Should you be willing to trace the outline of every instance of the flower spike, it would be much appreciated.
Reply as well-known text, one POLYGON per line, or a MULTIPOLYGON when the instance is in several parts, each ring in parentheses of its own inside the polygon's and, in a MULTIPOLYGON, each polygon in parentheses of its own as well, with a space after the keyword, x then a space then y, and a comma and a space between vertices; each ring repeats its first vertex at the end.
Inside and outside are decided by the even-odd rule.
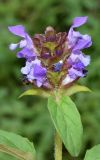
POLYGON ((20 37, 23 39, 17 43, 13 43, 8 47, 12 50, 14 50, 19 47, 21 50, 17 53, 17 57, 20 58, 25 58, 26 63, 25 67, 22 67, 21 72, 27 81, 28 82, 37 87, 39 87, 46 88, 51 90, 57 88, 64 88, 65 85, 69 86, 76 82, 79 78, 84 77, 87 75, 87 71, 86 67, 90 64, 90 56, 86 55, 82 52, 83 50, 84 49, 90 47, 92 44, 91 37, 87 34, 83 35, 79 32, 74 30, 74 29, 79 27, 86 23, 88 18, 87 16, 83 17, 78 17, 74 18, 72 25, 70 28, 68 33, 66 32, 61 32, 57 33, 53 27, 49 26, 48 26, 43 34, 36 34, 31 37, 28 34, 25 30, 25 29, 22 25, 12 26, 8 27, 9 31, 15 35, 20 37))

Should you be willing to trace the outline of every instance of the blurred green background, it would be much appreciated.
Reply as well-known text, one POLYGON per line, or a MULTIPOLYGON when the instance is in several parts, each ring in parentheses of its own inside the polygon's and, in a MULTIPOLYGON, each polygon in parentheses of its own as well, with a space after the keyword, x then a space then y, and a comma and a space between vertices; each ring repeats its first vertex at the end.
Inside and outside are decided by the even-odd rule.
MULTIPOLYGON (((24 64, 24 60, 20 60, 16 58, 15 54, 8 49, 8 45, 12 42, 16 42, 19 40, 10 33, 8 31, 7 26, 12 25, 23 24, 30 35, 34 35, 34 33, 42 33, 48 25, 55 27, 57 31, 68 31, 74 17, 77 16, 88 16, 89 18, 88 23, 84 26, 79 29, 82 33, 87 33, 91 35, 93 41, 93 45, 90 49, 83 51, 87 54, 90 54, 92 59, 91 64, 89 67, 89 73, 87 77, 80 80, 80 83, 87 86, 93 90, 93 93, 81 93, 76 95, 72 97, 77 105, 82 116, 82 120, 84 127, 84 137, 83 148, 81 152, 81 160, 84 155, 86 148, 89 148, 96 144, 100 143, 100 46, 99 42, 100 36, 100 25, 99 21, 100 19, 99 4, 99 0, 61 0, 0 0, 0 128, 8 131, 12 131, 21 135, 28 137, 32 141, 34 141, 34 144, 37 151, 38 160, 53 160, 53 156, 54 148, 53 143, 54 129, 46 105, 46 100, 41 99, 38 97, 25 97, 21 99, 16 98, 28 87, 22 85, 20 69, 24 64)), ((68 154, 63 146, 64 160, 67 160, 68 154)), ((0 160, 10 160, 9 156, 5 159, 0 158, 0 160)))

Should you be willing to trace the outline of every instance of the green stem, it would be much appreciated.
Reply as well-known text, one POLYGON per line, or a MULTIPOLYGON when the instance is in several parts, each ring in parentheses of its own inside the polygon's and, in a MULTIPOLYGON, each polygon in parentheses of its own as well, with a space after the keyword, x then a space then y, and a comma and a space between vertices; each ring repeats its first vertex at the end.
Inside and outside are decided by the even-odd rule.
POLYGON ((58 133, 56 131, 55 136, 55 160, 62 160, 62 141, 58 133))

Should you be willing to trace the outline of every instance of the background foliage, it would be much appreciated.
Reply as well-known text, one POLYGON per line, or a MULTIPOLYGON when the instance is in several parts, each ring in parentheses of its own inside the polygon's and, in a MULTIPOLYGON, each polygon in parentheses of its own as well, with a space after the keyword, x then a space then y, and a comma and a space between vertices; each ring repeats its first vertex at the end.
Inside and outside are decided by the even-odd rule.
MULTIPOLYGON (((26 87, 27 86, 23 86, 21 79, 20 68, 23 64, 24 66, 24 61, 17 59, 15 55, 9 51, 8 46, 11 42, 17 42, 17 39, 8 32, 7 26, 21 24, 25 25, 27 31, 31 34, 44 32, 46 26, 50 25, 54 27, 59 31, 66 31, 70 27, 72 20, 75 16, 82 16, 86 15, 89 16, 88 24, 87 24, 79 29, 84 33, 88 33, 92 36, 93 42, 93 46, 89 50, 83 52, 90 54, 92 61, 89 67, 89 73, 87 77, 79 82, 87 86, 93 90, 93 94, 87 93, 81 93, 71 98, 75 99, 76 104, 78 107, 82 116, 82 120, 84 127, 84 143, 81 155, 82 158, 85 153, 85 149, 89 148, 95 144, 100 143, 100 80, 100 46, 99 42, 100 32, 99 26, 100 26, 99 20, 100 16, 99 9, 99 0, 83 0, 85 1, 77 0, 28 0, 0 0, 0 129, 2 129, 15 132, 27 137, 32 141, 33 140, 38 151, 38 160, 53 160, 53 138, 54 130, 46 105, 46 101, 41 99, 37 97, 25 97, 19 100, 17 98, 26 87)), ((66 152, 64 148, 63 149, 64 154, 66 158, 66 152)))

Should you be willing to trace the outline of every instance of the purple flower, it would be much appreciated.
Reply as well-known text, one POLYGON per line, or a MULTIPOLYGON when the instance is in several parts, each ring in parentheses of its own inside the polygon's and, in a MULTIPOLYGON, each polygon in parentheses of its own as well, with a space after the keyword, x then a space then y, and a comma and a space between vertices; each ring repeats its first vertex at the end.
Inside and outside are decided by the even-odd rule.
POLYGON ((82 52, 78 52, 78 54, 71 53, 70 57, 67 59, 67 62, 69 66, 68 73, 66 77, 63 81, 62 83, 63 85, 71 82, 78 78, 86 76, 87 70, 85 69, 87 65, 88 66, 90 63, 90 56, 86 55, 85 56, 82 52))
POLYGON ((88 34, 83 35, 79 32, 74 30, 76 28, 81 26, 85 23, 87 22, 88 17, 77 17, 73 19, 73 23, 67 35, 67 32, 59 32, 57 33, 54 28, 50 27, 50 26, 46 28, 46 31, 42 34, 36 34, 32 36, 32 38, 26 33, 25 29, 22 25, 12 26, 8 27, 10 32, 14 33, 13 34, 22 38, 19 43, 12 43, 10 46, 10 50, 15 50, 18 46, 21 50, 17 53, 17 58, 24 58, 26 59, 26 63, 25 67, 22 67, 21 72, 25 77, 27 81, 36 86, 52 90, 52 89, 56 87, 60 88, 65 85, 72 83, 82 77, 86 77, 87 73, 86 67, 89 65, 90 61, 90 56, 86 55, 82 53, 82 50, 91 46, 92 44, 91 38, 88 34))
POLYGON ((63 64, 63 61, 59 61, 58 63, 54 64, 54 71, 56 72, 60 72, 61 69, 63 64))
POLYGON ((28 80, 28 81, 32 83, 34 81, 38 87, 41 87, 46 80, 46 68, 42 67, 41 64, 40 60, 36 59, 36 60, 30 62, 26 61, 26 66, 21 69, 22 74, 26 75, 26 77, 28 80))
POLYGON ((72 53, 68 60, 68 62, 71 67, 68 69, 68 73, 71 78, 75 79, 79 77, 84 77, 86 74, 86 72, 84 72, 86 65, 87 67, 90 63, 90 56, 86 55, 84 55, 81 51, 80 54, 76 54, 72 53))
POLYGON ((82 62, 85 67, 88 65, 89 65, 90 61, 90 56, 89 55, 85 55, 81 52, 77 54, 71 53, 71 54, 67 61, 70 63, 72 64, 70 65, 72 65, 79 62, 79 61, 82 62))
POLYGON ((34 45, 31 38, 30 37, 25 31, 25 29, 22 25, 18 25, 16 26, 12 26, 8 27, 9 31, 13 33, 15 35, 19 36, 23 38, 23 40, 22 40, 18 43, 14 43, 10 44, 9 48, 12 50, 14 50, 18 47, 23 49, 17 53, 17 57, 20 58, 26 58, 28 61, 33 60, 34 60, 36 56, 36 52, 37 52, 35 47, 34 46, 34 45))
POLYGON ((79 27, 85 23, 86 23, 86 22, 88 18, 89 17, 76 17, 73 21, 73 23, 69 31, 68 36, 68 46, 75 54, 78 50, 82 50, 82 49, 90 47, 92 44, 91 37, 90 36, 86 34, 84 35, 80 34, 80 32, 74 31, 74 28, 79 27))

